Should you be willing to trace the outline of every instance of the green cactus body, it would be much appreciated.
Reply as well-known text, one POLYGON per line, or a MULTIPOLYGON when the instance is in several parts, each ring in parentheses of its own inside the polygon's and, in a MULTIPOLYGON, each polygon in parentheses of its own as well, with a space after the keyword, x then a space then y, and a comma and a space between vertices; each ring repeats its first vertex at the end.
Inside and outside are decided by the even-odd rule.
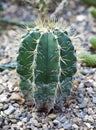
POLYGON ((89 38, 91 39, 89 40, 94 50, 96 50, 96 37, 91 37, 93 38, 89 38))
POLYGON ((96 17, 96 8, 92 7, 89 9, 89 11, 92 15, 95 19, 96 17))
POLYGON ((79 55, 79 56, 82 62, 87 64, 88 66, 95 67, 96 65, 96 54, 91 54, 87 52, 84 52, 79 55))
POLYGON ((81 0, 84 2, 89 5, 94 6, 96 6, 96 0, 81 0))
POLYGON ((41 107, 41 108, 46 104, 52 104, 51 107, 54 107, 54 104, 62 98, 65 99, 70 93, 70 92, 72 85, 72 76, 75 74, 76 70, 76 60, 74 48, 71 41, 66 32, 60 30, 55 28, 53 29, 49 29, 51 28, 48 24, 47 26, 42 28, 43 29, 37 28, 38 27, 32 29, 24 38, 21 45, 19 50, 19 54, 17 58, 18 65, 17 66, 17 72, 19 73, 21 80, 20 86, 22 91, 26 97, 31 97, 31 96, 35 99, 37 106, 41 107))

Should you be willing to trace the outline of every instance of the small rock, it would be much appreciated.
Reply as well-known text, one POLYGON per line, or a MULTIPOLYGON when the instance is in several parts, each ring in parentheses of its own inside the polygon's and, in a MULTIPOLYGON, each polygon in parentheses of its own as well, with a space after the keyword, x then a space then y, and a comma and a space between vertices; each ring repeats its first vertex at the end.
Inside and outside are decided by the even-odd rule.
POLYGON ((76 122, 80 124, 82 120, 80 120, 82 119, 77 117, 76 120, 76 122))
POLYGON ((22 126, 23 124, 20 120, 17 124, 17 126, 22 126))
POLYGON ((93 117, 90 115, 91 116, 86 115, 83 120, 83 121, 87 122, 88 121, 93 123, 94 121, 93 117))
POLYGON ((3 105, 3 110, 4 110, 8 109, 9 105, 8 104, 4 104, 6 105, 3 105))
POLYGON ((75 124, 73 124, 72 127, 76 129, 78 129, 78 126, 75 124))
POLYGON ((31 117, 29 122, 33 125, 36 126, 38 125, 38 121, 36 119, 32 118, 31 117))
POLYGON ((96 97, 93 97, 93 103, 96 104, 96 97))
POLYGON ((93 84, 90 82, 88 81, 84 83, 84 86, 90 88, 88 87, 93 87, 93 84))
POLYGON ((64 128, 60 128, 59 130, 64 130, 64 128))
POLYGON ((78 103, 82 103, 83 99, 83 97, 77 97, 77 101, 78 103))
POLYGON ((60 120, 61 123, 63 123, 67 120, 65 116, 63 116, 60 120))
POLYGON ((82 72, 81 73, 84 75, 90 74, 89 73, 89 69, 84 69, 80 71, 82 72))
POLYGON ((85 123, 85 124, 89 130, 91 127, 91 125, 89 123, 85 123))
POLYGON ((0 85, 0 95, 3 91, 4 89, 4 86, 0 85))
POLYGON ((76 20, 80 22, 86 19, 86 17, 84 15, 80 14, 81 15, 77 15, 76 19, 78 19, 76 20))
POLYGON ((44 130, 48 130, 47 127, 48 129, 47 124, 45 124, 42 126, 44 130))
POLYGON ((9 98, 12 100, 18 101, 18 103, 23 104, 25 101, 25 99, 20 96, 20 95, 16 93, 12 93, 11 97, 9 98))
POLYGON ((55 114, 51 114, 47 116, 49 117, 49 118, 53 120, 57 117, 56 116, 55 114))
POLYGON ((23 118, 22 121, 23 122, 27 123, 25 122, 27 122, 27 118, 23 118))
POLYGON ((64 125, 64 130, 70 130, 72 128, 72 124, 68 123, 64 125))
POLYGON ((89 88, 86 88, 89 94, 92 93, 93 93, 93 88, 91 87, 87 87, 89 88))
POLYGON ((0 97, 0 101, 1 103, 6 102, 8 102, 8 99, 6 94, 1 94, 0 97))
POLYGON ((7 115, 8 115, 12 114, 15 110, 15 109, 11 104, 8 109, 3 112, 7 115))
POLYGON ((10 128, 10 126, 8 125, 4 125, 6 126, 3 126, 2 130, 9 130, 10 128))
POLYGON ((81 108, 85 108, 87 106, 88 100, 87 98, 84 98, 83 102, 81 103, 79 107, 81 108))
POLYGON ((53 123, 54 125, 58 125, 59 123, 59 121, 58 120, 54 120, 53 123))
POLYGON ((4 105, 1 103, 0 104, 0 110, 2 110, 4 105))
POLYGON ((0 118, 0 128, 2 126, 3 122, 3 118, 1 116, 0 118))

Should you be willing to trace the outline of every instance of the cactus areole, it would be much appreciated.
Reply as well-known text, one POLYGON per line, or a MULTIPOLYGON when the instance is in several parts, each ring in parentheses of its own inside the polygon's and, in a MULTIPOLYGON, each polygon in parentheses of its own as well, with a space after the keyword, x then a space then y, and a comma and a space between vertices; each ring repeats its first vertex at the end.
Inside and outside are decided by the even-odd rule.
POLYGON ((19 49, 19 54, 17 58, 17 64, 18 62, 17 68, 17 72, 19 73, 21 81, 20 84, 21 89, 23 93, 26 97, 32 97, 35 99, 36 105, 40 107, 39 108, 44 106, 44 105, 53 107, 57 100, 58 101, 66 98, 70 93, 72 85, 72 76, 75 74, 76 70, 76 60, 74 48, 70 39, 68 36, 67 32, 63 31, 64 30, 58 29, 55 25, 54 27, 50 25, 44 25, 46 26, 39 27, 37 26, 31 29, 23 38, 23 40, 19 49))

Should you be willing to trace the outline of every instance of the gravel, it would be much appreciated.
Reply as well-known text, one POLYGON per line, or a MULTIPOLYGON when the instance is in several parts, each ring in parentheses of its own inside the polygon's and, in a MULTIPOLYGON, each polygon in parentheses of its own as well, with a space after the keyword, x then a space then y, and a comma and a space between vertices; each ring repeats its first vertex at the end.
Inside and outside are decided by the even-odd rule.
POLYGON ((96 104, 96 97, 93 97, 93 103, 96 104))
POLYGON ((11 105, 10 104, 9 108, 4 111, 5 114, 8 115, 12 114, 15 110, 15 108, 11 105))
MULTIPOLYGON (((68 101, 68 105, 62 104, 62 111, 51 112, 50 114, 42 113, 38 112, 29 105, 25 105, 29 103, 24 99, 24 98, 19 88, 19 80, 18 76, 14 70, 5 70, 1 72, 0 73, 0 126, 1 130, 35 130, 90 130, 95 130, 96 128, 96 68, 86 67, 85 65, 81 65, 78 61, 77 65, 77 69, 78 71, 73 82, 73 89, 70 95, 76 97, 69 100, 68 101), (75 90, 74 88, 75 85, 75 90)), ((59 21, 61 21, 65 26, 70 25, 75 22, 75 31, 77 28, 77 33, 81 35, 80 36, 81 41, 78 40, 73 42, 74 46, 76 50, 77 54, 85 48, 85 49, 90 51, 88 40, 91 35, 94 35, 92 29, 96 30, 95 23, 92 19, 93 18, 89 19, 88 8, 86 7, 77 0, 76 1, 78 2, 70 1, 71 3, 67 10, 65 8, 66 16, 65 14, 61 16, 60 15, 59 21), (82 10, 83 14, 80 14, 82 10), (93 26, 90 25, 93 23, 93 26)), ((16 38, 16 32, 23 33, 24 30, 20 29, 21 28, 14 27, 14 29, 10 29, 5 33, 0 33, 0 51, 0 64, 2 64, 7 63, 16 60, 16 58, 20 41, 20 39, 16 38)), ((35 13, 31 7, 24 7, 22 6, 18 7, 17 5, 12 5, 4 3, 4 7, 8 7, 2 15, 4 15, 5 19, 6 17, 10 18, 10 17, 14 19, 14 15, 15 15, 17 21, 21 20, 26 19, 26 16, 30 17, 31 21, 34 19, 33 15, 29 15, 29 11, 33 13, 35 13), (18 13, 22 14, 22 18, 20 14, 20 17, 18 13), (16 17, 17 13, 19 17, 16 17), (26 12, 27 9, 27 14, 26 12)), ((72 31, 71 34, 69 35, 72 35, 72 31)))
POLYGON ((88 100, 89 99, 85 98, 84 99, 80 105, 80 108, 85 108, 87 106, 88 100))

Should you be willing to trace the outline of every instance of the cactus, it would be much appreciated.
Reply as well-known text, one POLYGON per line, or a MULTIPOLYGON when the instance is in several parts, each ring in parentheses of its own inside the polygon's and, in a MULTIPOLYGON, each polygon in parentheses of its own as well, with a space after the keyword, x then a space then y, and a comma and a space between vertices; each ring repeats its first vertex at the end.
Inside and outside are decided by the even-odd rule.
POLYGON ((96 8, 92 7, 89 9, 89 11, 94 18, 96 18, 96 8))
POLYGON ((96 37, 91 37, 93 38, 89 38, 91 39, 89 40, 94 50, 96 50, 96 37))
POLYGON ((76 70, 76 60, 74 48, 70 39, 68 36, 67 32, 57 28, 56 26, 53 27, 51 23, 49 24, 45 24, 41 27, 35 26, 37 27, 32 28, 30 32, 26 35, 24 36, 19 50, 19 54, 17 58, 17 73, 19 73, 21 81, 20 85, 21 89, 27 99, 28 98, 32 97, 35 99, 36 105, 38 109, 42 108, 46 106, 46 109, 49 109, 54 108, 55 103, 61 99, 66 99, 66 98, 70 93, 72 85, 72 76, 75 74, 76 70))
POLYGON ((89 5, 94 6, 96 6, 96 0, 81 0, 84 2, 89 5))
POLYGON ((88 66, 95 67, 96 65, 96 54, 91 54, 87 52, 82 52, 79 56, 80 59, 82 63, 86 63, 88 66))

